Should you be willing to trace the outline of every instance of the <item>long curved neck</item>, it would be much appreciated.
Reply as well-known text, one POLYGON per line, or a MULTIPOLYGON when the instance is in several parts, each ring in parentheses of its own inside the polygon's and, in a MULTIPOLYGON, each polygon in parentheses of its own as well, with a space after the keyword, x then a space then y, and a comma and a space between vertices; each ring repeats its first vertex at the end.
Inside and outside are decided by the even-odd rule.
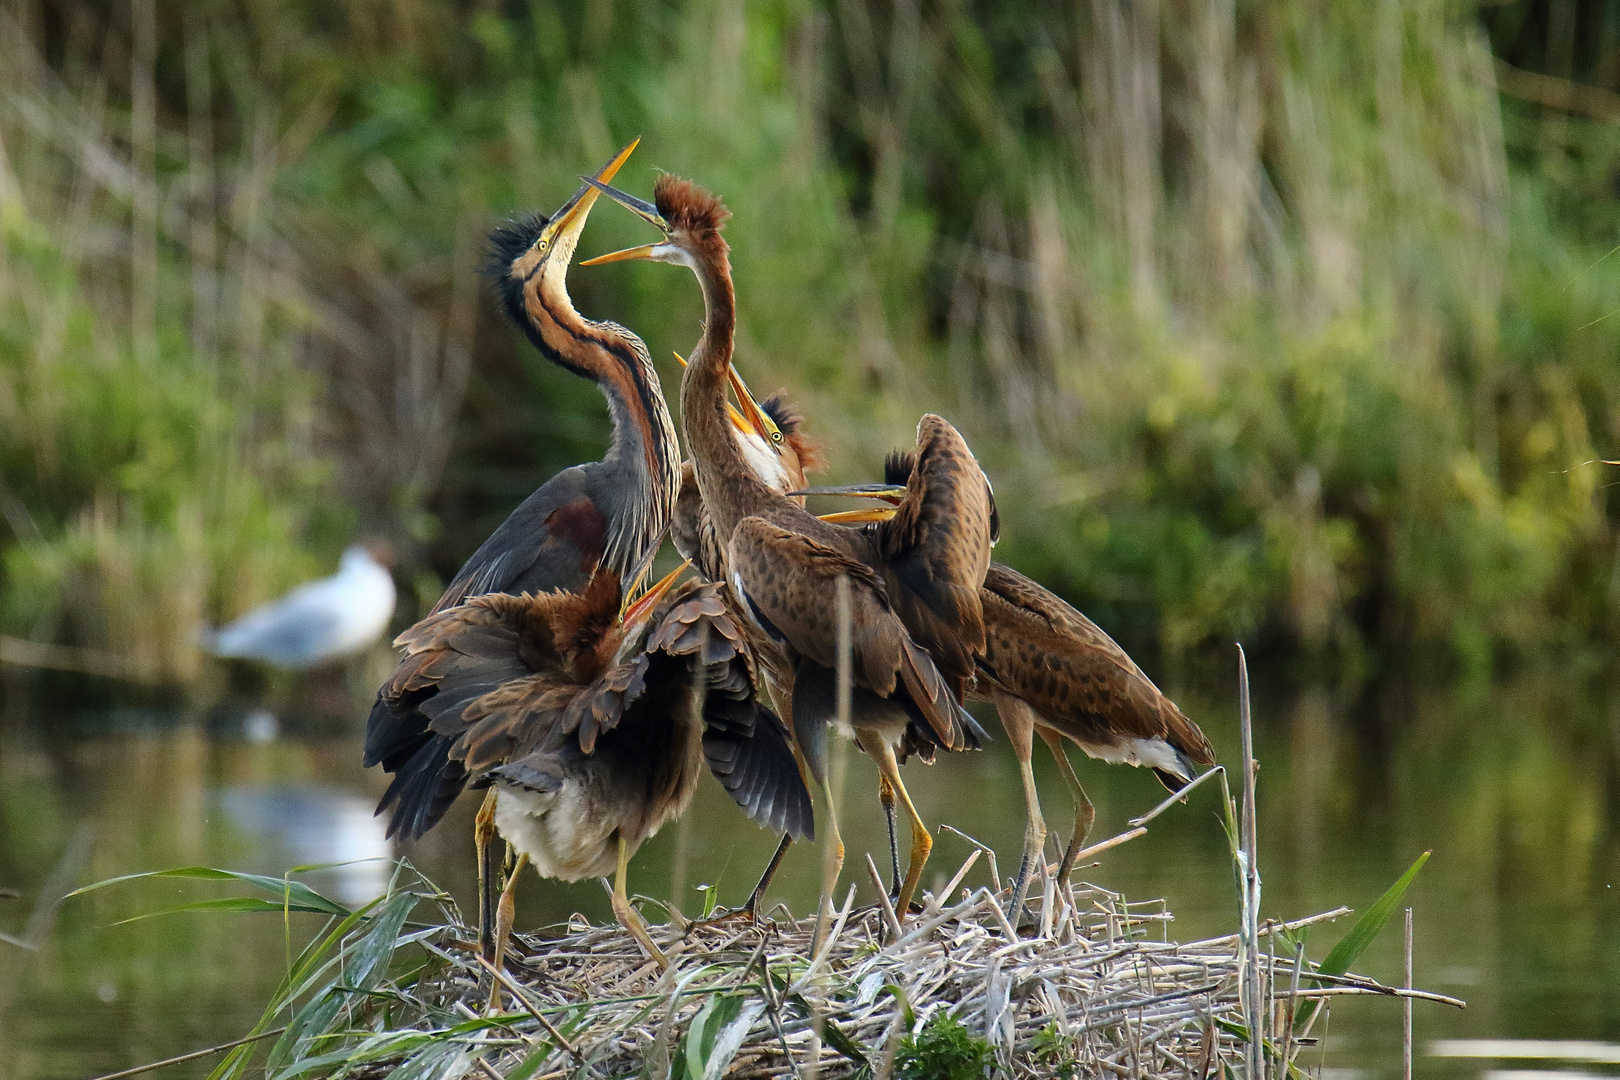
POLYGON ((565 267, 554 271, 547 266, 524 286, 524 308, 535 340, 550 359, 569 370, 593 380, 608 402, 613 436, 602 466, 611 481, 603 485, 597 501, 608 517, 603 562, 617 572, 626 587, 648 567, 672 516, 679 488, 681 460, 675 426, 663 394, 661 384, 644 342, 630 331, 613 323, 588 321, 574 309, 564 287, 565 267))
POLYGON ((731 427, 726 408, 727 376, 732 355, 735 326, 735 299, 728 258, 723 250, 693 258, 690 264, 699 281, 705 302, 704 329, 683 376, 681 387, 682 424, 694 460, 700 490, 720 537, 728 538, 738 521, 760 507, 781 498, 760 482, 748 465, 731 427))

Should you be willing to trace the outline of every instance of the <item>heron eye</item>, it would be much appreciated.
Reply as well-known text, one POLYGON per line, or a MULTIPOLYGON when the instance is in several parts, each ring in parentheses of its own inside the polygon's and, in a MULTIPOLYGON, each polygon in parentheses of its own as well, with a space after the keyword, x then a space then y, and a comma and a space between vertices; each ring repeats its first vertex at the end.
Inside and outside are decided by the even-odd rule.
POLYGON ((537 242, 536 249, 541 252, 546 251, 549 246, 549 241, 542 239, 537 242))
POLYGON ((774 443, 782 443, 784 436, 780 431, 773 431, 771 434, 771 438, 774 443))

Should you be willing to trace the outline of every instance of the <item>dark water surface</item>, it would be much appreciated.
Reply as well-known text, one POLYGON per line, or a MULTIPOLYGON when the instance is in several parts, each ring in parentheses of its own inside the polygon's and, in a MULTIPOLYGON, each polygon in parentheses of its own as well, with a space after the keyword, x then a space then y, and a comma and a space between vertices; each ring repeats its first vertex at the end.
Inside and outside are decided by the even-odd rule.
MULTIPOLYGON (((1418 985, 1468 1000, 1464 1013, 1420 1002, 1416 1015, 1420 1075, 1523 1080, 1534 1070, 1620 1074, 1588 1048, 1561 1062, 1424 1055, 1434 1039, 1620 1040, 1620 700, 1606 688, 1553 674, 1464 690, 1424 686, 1343 694, 1317 689, 1264 692, 1257 700, 1263 914, 1291 919, 1344 904, 1363 910, 1425 849, 1435 853, 1413 890, 1418 985)), ((87 1078, 237 1038, 251 1026, 294 951, 318 924, 312 917, 186 912, 115 926, 122 919, 230 892, 205 882, 135 882, 51 904, 68 889, 121 874, 198 864, 277 874, 291 866, 391 855, 371 811, 383 779, 359 769, 359 733, 255 740, 209 727, 196 712, 94 711, 65 715, 13 702, 0 728, 0 888, 18 892, 0 905, 0 1078, 87 1078)), ((1165 898, 1176 917, 1169 933, 1184 940, 1234 931, 1238 904, 1212 786, 1079 875, 1134 899, 1165 898)), ((690 816, 646 845, 632 866, 632 889, 699 911, 703 885, 717 885, 726 904, 743 898, 774 843, 735 812, 716 784, 706 783, 690 816)), ((906 769, 907 781, 926 820, 953 824, 1001 851, 1004 873, 1014 867, 1024 824, 1016 766, 1002 738, 988 752, 906 769)), ((1399 1075, 1400 1008, 1391 1001, 1357 999, 1333 1008, 1324 1059, 1328 1080, 1399 1075)), ((1162 797, 1151 775, 1076 759, 1099 813, 1094 839, 1109 836, 1162 797)), ((403 853, 471 908, 471 796, 432 835, 403 853)), ((850 754, 843 821, 852 869, 884 847, 871 765, 850 754)), ((557 921, 578 910, 600 921, 612 917, 602 887, 591 882, 565 887, 529 878, 520 892, 519 925, 557 921)), ((1230 685, 1182 688, 1177 696, 1229 762, 1238 744, 1230 685)), ((774 897, 801 913, 813 907, 820 856, 804 847, 789 853, 774 897)), ((364 863, 308 878, 333 897, 358 902, 382 887, 385 864, 364 863)), ((1050 827, 1066 836, 1072 808, 1040 745, 1036 762, 1050 827)), ((1356 967, 1390 983, 1400 980, 1400 934, 1395 924, 1356 967)), ((969 853, 966 843, 941 834, 929 875, 936 887, 969 853)), ((1350 926, 1344 921, 1315 930, 1309 951, 1318 960, 1350 926)), ((206 1077, 213 1060, 165 1069, 162 1078, 206 1077)))

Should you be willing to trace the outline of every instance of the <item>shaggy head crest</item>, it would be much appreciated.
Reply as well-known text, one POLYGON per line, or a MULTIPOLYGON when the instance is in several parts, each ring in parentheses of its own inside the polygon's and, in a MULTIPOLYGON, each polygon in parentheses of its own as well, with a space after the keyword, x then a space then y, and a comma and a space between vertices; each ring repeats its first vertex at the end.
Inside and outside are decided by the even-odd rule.
POLYGON ((670 226, 697 235, 708 233, 717 235, 731 214, 720 199, 693 182, 665 173, 657 179, 654 188, 654 201, 659 213, 670 226))
POLYGON ((781 390, 758 402, 760 408, 776 425, 793 448, 799 459, 801 469, 807 472, 822 468, 825 464, 825 459, 820 445, 803 432, 804 417, 787 398, 786 391, 781 390))

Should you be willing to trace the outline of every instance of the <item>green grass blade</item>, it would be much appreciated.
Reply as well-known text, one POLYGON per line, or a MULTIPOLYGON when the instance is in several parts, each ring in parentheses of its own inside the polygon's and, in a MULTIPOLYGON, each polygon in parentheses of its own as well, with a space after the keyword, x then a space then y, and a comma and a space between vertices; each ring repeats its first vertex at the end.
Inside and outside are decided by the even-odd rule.
POLYGON ((160 878, 242 882, 256 887, 273 896, 282 898, 291 904, 300 906, 294 910, 314 910, 333 915, 349 915, 351 910, 323 896, 307 885, 289 878, 279 878, 200 866, 186 867, 118 876, 77 889, 67 895, 71 897, 91 892, 115 884, 147 878, 160 878))
POLYGON ((1317 969, 1322 974, 1337 976, 1345 973, 1370 945, 1394 913, 1403 895, 1430 856, 1430 852, 1424 852, 1412 865, 1361 918, 1346 936, 1337 943, 1317 969))
POLYGON ((146 913, 121 920, 109 925, 120 926, 174 913, 201 911, 243 912, 281 914, 288 911, 305 912, 324 915, 330 914, 325 908, 294 904, 286 904, 254 897, 227 897, 185 904, 146 913))

